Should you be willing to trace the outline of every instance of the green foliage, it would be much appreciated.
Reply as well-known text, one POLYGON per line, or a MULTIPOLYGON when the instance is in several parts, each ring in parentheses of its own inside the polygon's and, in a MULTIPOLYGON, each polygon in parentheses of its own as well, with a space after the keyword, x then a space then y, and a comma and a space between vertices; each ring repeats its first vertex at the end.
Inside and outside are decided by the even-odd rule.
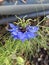
POLYGON ((24 59, 21 57, 17 57, 16 61, 17 59, 17 65, 24 65, 24 59))

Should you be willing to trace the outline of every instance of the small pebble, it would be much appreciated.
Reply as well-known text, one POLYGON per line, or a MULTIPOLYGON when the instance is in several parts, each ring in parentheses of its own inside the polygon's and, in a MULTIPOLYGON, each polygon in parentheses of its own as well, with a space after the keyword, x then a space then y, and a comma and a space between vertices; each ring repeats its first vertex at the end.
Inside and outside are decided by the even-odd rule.
POLYGON ((38 62, 42 60, 41 58, 38 58, 38 62))

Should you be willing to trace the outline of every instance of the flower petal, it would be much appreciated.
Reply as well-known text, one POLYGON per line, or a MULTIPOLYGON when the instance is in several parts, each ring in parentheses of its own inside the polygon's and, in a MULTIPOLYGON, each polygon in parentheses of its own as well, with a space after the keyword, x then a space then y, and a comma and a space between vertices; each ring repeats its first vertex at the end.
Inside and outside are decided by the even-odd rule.
POLYGON ((17 32, 13 31, 14 32, 10 32, 12 33, 10 34, 17 35, 17 32))
POLYGON ((39 28, 38 26, 28 26, 27 29, 27 31, 32 32, 36 32, 40 29, 39 28))
POLYGON ((18 39, 17 35, 15 35, 11 34, 11 38, 12 36, 15 40, 18 39))
POLYGON ((17 38, 18 40, 17 36, 12 37, 16 40, 17 38))
POLYGON ((18 26, 15 26, 11 23, 9 24, 12 29, 8 29, 7 27, 7 30, 11 32, 16 31, 18 31, 18 26))
POLYGON ((34 38, 38 35, 35 33, 34 33, 27 32, 26 34, 28 39, 34 38))
POLYGON ((19 32, 18 33, 18 39, 23 40, 21 41, 25 41, 27 38, 25 33, 19 32))
POLYGON ((9 24, 11 28, 16 28, 16 26, 14 24, 10 23, 9 24))

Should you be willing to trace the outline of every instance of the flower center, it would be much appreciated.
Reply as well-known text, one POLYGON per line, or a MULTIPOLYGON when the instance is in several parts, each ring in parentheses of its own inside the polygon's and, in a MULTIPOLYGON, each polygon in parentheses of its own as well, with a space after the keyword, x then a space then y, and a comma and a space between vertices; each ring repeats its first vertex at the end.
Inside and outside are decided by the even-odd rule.
POLYGON ((26 28, 20 27, 19 26, 19 31, 20 29, 22 33, 23 31, 23 34, 26 30, 26 28))

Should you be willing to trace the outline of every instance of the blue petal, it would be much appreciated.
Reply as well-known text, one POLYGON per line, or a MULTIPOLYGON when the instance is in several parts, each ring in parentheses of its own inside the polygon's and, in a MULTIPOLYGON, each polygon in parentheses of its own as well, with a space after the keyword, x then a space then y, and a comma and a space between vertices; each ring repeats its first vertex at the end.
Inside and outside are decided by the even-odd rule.
POLYGON ((12 32, 16 29, 7 29, 8 31, 12 32))
POLYGON ((16 26, 14 24, 10 23, 9 24, 11 28, 16 28, 16 26))
POLYGON ((16 40, 17 38, 18 40, 17 36, 12 37, 16 40))
POLYGON ((25 41, 27 38, 25 33, 19 32, 18 33, 18 39, 23 40, 21 41, 25 41))
MULTIPOLYGON (((12 29, 8 29, 7 27, 7 30, 11 32, 16 31, 18 31, 18 26, 15 26, 14 28, 14 25, 12 29)), ((13 24, 10 24, 11 28, 12 26, 11 25, 13 24)))
POLYGON ((10 32, 12 33, 10 34, 17 35, 17 32, 13 31, 14 32, 10 32))
POLYGON ((34 38, 38 35, 35 33, 34 33, 27 32, 26 34, 28 39, 34 38))
POLYGON ((10 34, 12 35, 10 36, 14 38, 14 39, 18 39, 17 35, 10 34))
POLYGON ((36 32, 40 29, 39 28, 38 26, 28 26, 27 29, 27 31, 32 32, 36 32))

